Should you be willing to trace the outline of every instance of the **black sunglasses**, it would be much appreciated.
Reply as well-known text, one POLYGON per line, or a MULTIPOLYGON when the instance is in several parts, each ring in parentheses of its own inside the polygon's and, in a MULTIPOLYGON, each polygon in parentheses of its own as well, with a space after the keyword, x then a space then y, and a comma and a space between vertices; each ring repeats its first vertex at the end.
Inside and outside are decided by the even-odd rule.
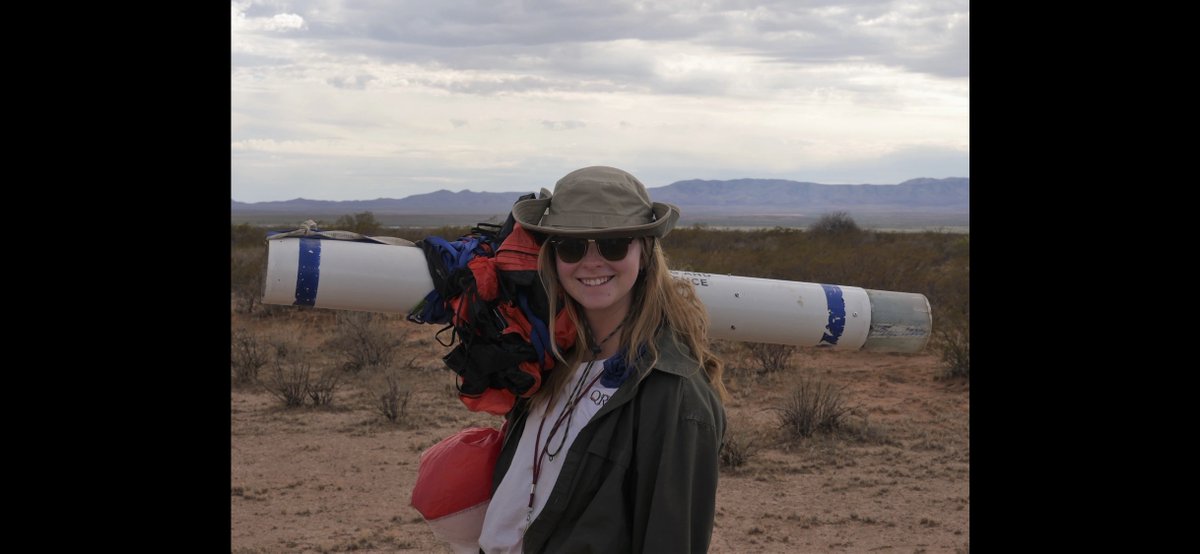
POLYGON ((599 239, 589 239, 556 237, 549 240, 559 259, 566 263, 575 263, 580 261, 585 255, 590 242, 595 242, 601 255, 606 259, 614 262, 623 260, 628 253, 629 246, 633 239, 632 237, 599 239))

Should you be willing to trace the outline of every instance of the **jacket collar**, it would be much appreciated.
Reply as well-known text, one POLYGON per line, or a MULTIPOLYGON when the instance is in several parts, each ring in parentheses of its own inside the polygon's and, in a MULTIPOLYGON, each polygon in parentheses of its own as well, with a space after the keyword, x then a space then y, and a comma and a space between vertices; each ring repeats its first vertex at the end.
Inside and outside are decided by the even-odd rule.
MULTIPOLYGON (((678 375, 686 376, 695 372, 700 364, 692 355, 689 348, 683 344, 679 336, 672 330, 668 328, 660 332, 656 340, 659 353, 659 357, 653 368, 659 370, 678 375)), ((642 369, 647 372, 650 369, 642 369)))
POLYGON ((660 371, 686 377, 690 377, 700 370, 700 363, 691 356, 690 351, 680 340, 676 333, 671 328, 663 328, 659 333, 656 339, 659 354, 657 362, 651 367, 639 367, 638 372, 629 378, 603 407, 593 416, 592 420, 596 420, 601 416, 632 400, 636 395, 641 383, 641 379, 652 371, 660 371))

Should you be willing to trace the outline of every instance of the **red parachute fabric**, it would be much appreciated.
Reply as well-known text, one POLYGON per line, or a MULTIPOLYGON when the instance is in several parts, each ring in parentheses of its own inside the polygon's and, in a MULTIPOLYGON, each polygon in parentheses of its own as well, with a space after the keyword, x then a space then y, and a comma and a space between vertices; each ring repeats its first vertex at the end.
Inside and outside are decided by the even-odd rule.
POLYGON ((480 256, 476 256, 469 261, 467 266, 474 276, 479 297, 485 301, 491 301, 497 299, 499 286, 494 263, 494 258, 480 256))
MULTIPOLYGON (((523 228, 519 223, 514 223, 513 229, 498 248, 494 257, 477 256, 467 263, 474 276, 479 297, 487 302, 498 297, 499 279, 497 272, 531 272, 536 273, 540 248, 534 236, 523 228)), ((489 388, 479 395, 460 394, 460 399, 470 411, 481 411, 497 415, 503 415, 510 411, 518 396, 506 389, 489 388)), ((501 302, 495 307, 508 324, 501 334, 515 333, 527 342, 532 342, 532 325, 520 308, 510 302, 501 302)), ((541 361, 528 361, 518 364, 518 369, 534 378, 534 384, 520 397, 529 398, 541 387, 543 369, 549 372, 556 362, 548 349, 541 361)), ((573 345, 576 337, 573 323, 566 317, 556 318, 554 339, 561 349, 568 349, 573 345)), ((456 318, 455 322, 466 321, 464 299, 456 298, 447 303, 454 308, 456 318)))
MULTIPOLYGON (((506 389, 488 388, 483 393, 476 395, 459 394, 459 398, 470 411, 481 411, 495 415, 503 416, 511 410, 515 403, 516 395, 506 389)), ((519 365, 522 370, 527 370, 526 362, 519 365)))
POLYGON ((410 503, 424 518, 436 536, 455 546, 477 551, 484 516, 491 498, 491 490, 493 471, 503 442, 503 431, 495 428, 469 428, 458 432, 426 450, 420 456, 417 480, 413 490, 410 503))
POLYGON ((535 238, 518 223, 514 223, 513 229, 500 246, 494 258, 497 269, 504 271, 510 271, 537 270, 537 262, 540 248, 535 238))

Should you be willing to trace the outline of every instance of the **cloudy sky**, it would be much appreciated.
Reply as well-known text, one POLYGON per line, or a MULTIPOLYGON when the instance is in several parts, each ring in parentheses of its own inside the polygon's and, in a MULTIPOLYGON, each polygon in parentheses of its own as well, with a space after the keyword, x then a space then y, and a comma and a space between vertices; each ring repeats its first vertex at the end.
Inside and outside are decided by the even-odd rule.
POLYGON ((891 184, 918 177, 969 177, 969 2, 965 0, 713 0, 641 1, 617 0, 257 0, 231 3, 231 198, 245 202, 302 198, 332 200, 396 198, 437 190, 536 191, 578 167, 609 164, 630 171, 651 188, 686 179, 778 178, 825 183, 891 184))

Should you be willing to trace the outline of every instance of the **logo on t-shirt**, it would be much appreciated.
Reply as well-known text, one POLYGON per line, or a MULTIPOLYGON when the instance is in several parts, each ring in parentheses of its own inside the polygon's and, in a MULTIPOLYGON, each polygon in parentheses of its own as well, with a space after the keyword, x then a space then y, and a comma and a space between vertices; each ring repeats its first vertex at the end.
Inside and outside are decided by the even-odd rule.
POLYGON ((589 397, 590 400, 597 406, 602 406, 609 400, 610 396, 597 389, 593 389, 589 397))

